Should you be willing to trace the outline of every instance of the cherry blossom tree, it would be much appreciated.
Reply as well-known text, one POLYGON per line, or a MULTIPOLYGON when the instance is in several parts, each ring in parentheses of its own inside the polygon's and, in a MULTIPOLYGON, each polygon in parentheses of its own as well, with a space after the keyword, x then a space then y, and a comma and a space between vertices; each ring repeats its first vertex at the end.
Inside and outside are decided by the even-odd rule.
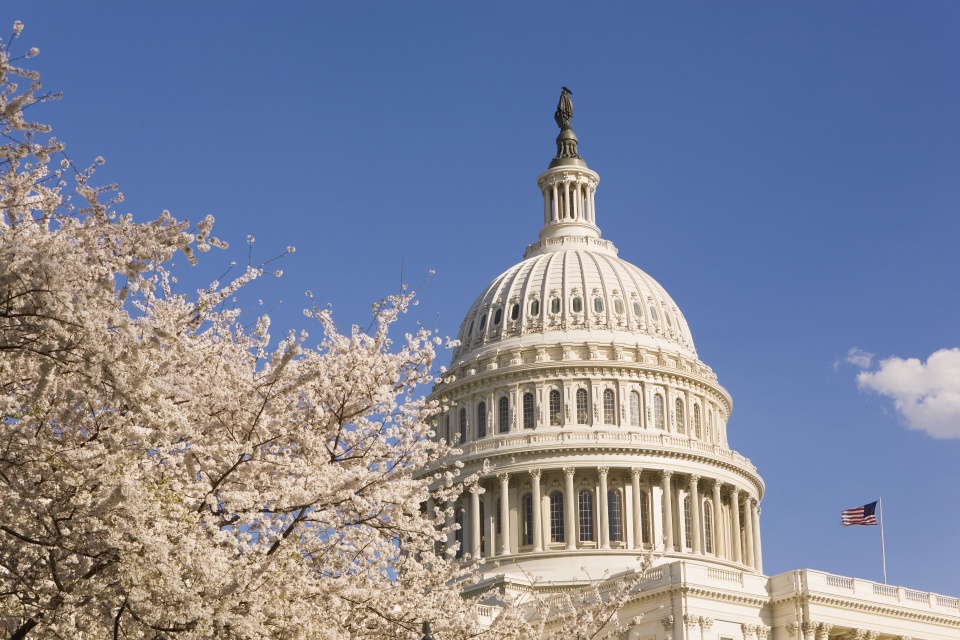
POLYGON ((407 291, 376 305, 371 329, 340 331, 327 308, 306 311, 321 337, 313 347, 306 331, 271 342, 268 316, 249 323, 229 302, 239 289, 264 273, 254 266, 228 283, 215 282, 192 297, 174 292, 169 264, 176 251, 195 261, 195 254, 223 244, 211 236, 212 217, 193 226, 166 213, 147 223, 115 212, 122 198, 114 186, 93 187, 93 170, 77 171, 48 127, 27 118, 57 95, 42 92, 38 74, 21 66, 36 50, 17 57, 12 46, 23 27, 19 22, 0 50, 0 407, 0 624, 9 638, 418 638, 422 619, 432 620, 438 638, 468 638, 479 631, 473 609, 450 585, 463 571, 434 551, 445 536, 443 513, 425 514, 421 507, 432 496, 439 505, 456 496, 453 472, 430 494, 427 479, 413 479, 411 470, 445 454, 446 444, 433 441, 429 424, 434 410, 416 390, 428 383, 438 341, 423 329, 392 343, 388 330, 413 302, 407 291))

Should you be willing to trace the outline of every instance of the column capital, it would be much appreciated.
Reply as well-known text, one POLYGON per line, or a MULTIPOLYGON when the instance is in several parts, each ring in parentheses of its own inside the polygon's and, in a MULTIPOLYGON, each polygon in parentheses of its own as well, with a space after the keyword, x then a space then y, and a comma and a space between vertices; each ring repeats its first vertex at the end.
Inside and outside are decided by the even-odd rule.
POLYGON ((563 473, 568 477, 572 477, 575 473, 575 468, 571 467, 564 467, 563 469, 563 473))
POLYGON ((599 466, 601 467, 597 467, 597 469, 598 473, 602 476, 606 476, 608 473, 610 468, 606 466, 599 466))
POLYGON ((714 619, 709 617, 700 617, 699 622, 700 625, 703 630, 709 630, 712 626, 714 622, 714 619))
POLYGON ((701 476, 697 474, 692 474, 690 477, 690 482, 694 484, 699 482, 701 480, 701 476))
POLYGON ((497 477, 501 483, 509 481, 509 473, 503 472, 504 473, 499 473, 498 472, 497 477))
POLYGON ((639 467, 633 467, 630 469, 630 473, 632 477, 638 477, 642 474, 643 469, 639 467))
POLYGON ((674 472, 670 470, 663 470, 662 469, 661 474, 664 479, 668 479, 672 476, 674 472))
POLYGON ((800 625, 796 622, 791 622, 785 625, 786 630, 791 637, 795 637, 799 631, 800 625))
POLYGON ((800 626, 801 630, 806 634, 815 632, 819 623, 808 621, 803 621, 800 626))
POLYGON ((714 478, 710 480, 712 489, 713 488, 722 489, 724 483, 719 479, 714 478))
POLYGON ((669 631, 672 627, 674 623, 674 617, 672 614, 666 616, 661 619, 661 623, 665 631, 669 631))
POLYGON ((541 469, 537 468, 529 471, 530 474, 533 479, 538 481, 541 477, 542 473, 541 469))
POLYGON ((468 490, 471 494, 478 495, 485 493, 485 490, 478 484, 474 484, 469 487, 468 490))
POLYGON ((771 628, 764 625, 757 625, 756 630, 756 634, 759 640, 764 640, 767 638, 771 628))

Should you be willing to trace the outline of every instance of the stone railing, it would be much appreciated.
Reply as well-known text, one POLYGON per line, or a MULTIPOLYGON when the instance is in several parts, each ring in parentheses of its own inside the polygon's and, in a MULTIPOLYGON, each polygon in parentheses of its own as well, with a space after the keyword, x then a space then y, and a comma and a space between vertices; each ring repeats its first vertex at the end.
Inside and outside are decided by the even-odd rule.
MULTIPOLYGON (((810 570, 802 570, 805 589, 810 592, 851 597, 879 604, 889 604, 896 603, 903 607, 915 609, 933 610, 960 616, 960 602, 957 598, 859 579, 810 570)), ((792 584, 787 579, 780 588, 793 590, 792 584)), ((774 591, 781 590, 775 586, 774 591)))
POLYGON ((663 451, 696 453, 727 462, 756 473, 756 468, 746 457, 722 446, 658 431, 650 432, 639 430, 635 428, 614 430, 605 428, 576 429, 553 427, 539 430, 496 435, 459 445, 457 449, 460 453, 449 457, 466 461, 472 458, 486 458, 495 453, 504 453, 519 449, 526 451, 539 448, 582 448, 586 445, 606 445, 656 448, 663 451))

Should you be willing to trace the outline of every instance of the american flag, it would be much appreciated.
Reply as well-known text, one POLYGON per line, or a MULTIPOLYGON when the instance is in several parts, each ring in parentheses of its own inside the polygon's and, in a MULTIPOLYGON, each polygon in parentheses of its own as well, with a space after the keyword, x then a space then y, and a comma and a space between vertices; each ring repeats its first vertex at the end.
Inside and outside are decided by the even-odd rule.
POLYGON ((859 525, 877 525, 876 513, 877 501, 855 508, 842 510, 841 515, 842 526, 859 525))

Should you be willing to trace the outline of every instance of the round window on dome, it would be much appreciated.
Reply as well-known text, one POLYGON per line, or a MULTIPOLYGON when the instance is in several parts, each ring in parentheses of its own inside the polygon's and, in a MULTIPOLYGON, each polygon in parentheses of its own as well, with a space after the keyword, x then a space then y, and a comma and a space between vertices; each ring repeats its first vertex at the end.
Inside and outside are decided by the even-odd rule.
MULTIPOLYGON (((654 306, 652 305, 649 307, 651 316, 654 321, 658 321, 658 315, 656 310, 654 306)), ((482 329, 482 324, 481 327, 482 329)))
POLYGON ((487 317, 485 313, 481 318, 479 326, 479 330, 481 331, 485 330, 487 317))
POLYGON ((593 300, 593 308, 596 313, 602 313, 604 309, 603 299, 600 297, 595 297, 593 300))
POLYGON ((621 315, 624 313, 624 306, 622 301, 617 297, 614 301, 614 308, 616 314, 621 315))
POLYGON ((512 307, 510 316, 513 321, 517 320, 519 316, 520 310, 520 305, 515 303, 512 307))
POLYGON ((633 311, 635 316, 639 317, 642 316, 642 308, 641 304, 637 301, 634 301, 632 307, 633 305, 633 311))
POLYGON ((496 326, 500 325, 502 318, 502 308, 498 308, 495 312, 493 320, 493 325, 496 326))
POLYGON ((555 297, 550 300, 550 311, 552 314, 556 314, 560 313, 560 309, 561 305, 560 302, 560 298, 555 297))
POLYGON ((535 317, 540 315, 540 303, 538 299, 534 299, 530 305, 530 315, 535 317))
POLYGON ((574 297, 572 300, 572 308, 573 312, 578 313, 582 311, 582 299, 579 297, 574 297))

